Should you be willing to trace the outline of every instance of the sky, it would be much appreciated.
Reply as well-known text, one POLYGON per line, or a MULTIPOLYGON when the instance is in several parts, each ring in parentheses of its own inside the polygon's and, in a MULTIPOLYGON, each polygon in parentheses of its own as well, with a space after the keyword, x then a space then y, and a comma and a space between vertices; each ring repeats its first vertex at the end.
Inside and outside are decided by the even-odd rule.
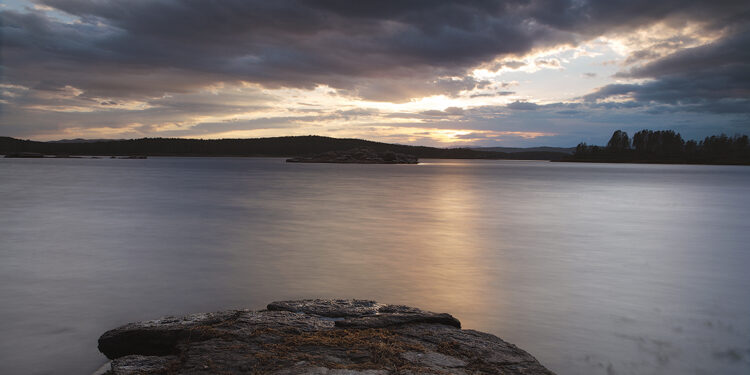
POLYGON ((476 1, 406 0, 392 1, 294 0, 255 1, 251 0, 4 0, 0 5, 0 135, 35 140, 165 137, 198 138, 247 138, 294 135, 315 135, 445 147, 470 146, 574 146, 581 142, 604 145, 614 130, 674 129, 690 140, 721 133, 750 134, 750 5, 749 1, 633 0, 538 0, 476 1))

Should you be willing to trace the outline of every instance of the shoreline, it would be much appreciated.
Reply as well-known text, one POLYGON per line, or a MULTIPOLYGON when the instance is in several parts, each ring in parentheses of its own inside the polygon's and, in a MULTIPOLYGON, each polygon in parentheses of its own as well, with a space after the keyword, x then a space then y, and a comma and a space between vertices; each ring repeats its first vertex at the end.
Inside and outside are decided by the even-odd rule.
POLYGON ((580 160, 549 160, 550 162, 569 163, 580 163, 603 164, 650 164, 673 165, 704 165, 727 166, 750 166, 750 163, 712 163, 690 162, 673 162, 661 160, 647 161, 648 160, 634 161, 627 161, 605 160, 597 160, 584 159, 580 160))

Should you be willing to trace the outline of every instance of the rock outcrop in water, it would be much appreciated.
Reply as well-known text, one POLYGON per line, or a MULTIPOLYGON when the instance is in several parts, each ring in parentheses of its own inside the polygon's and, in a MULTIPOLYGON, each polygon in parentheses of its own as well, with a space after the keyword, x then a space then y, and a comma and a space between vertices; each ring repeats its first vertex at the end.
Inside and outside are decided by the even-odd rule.
POLYGON ((348 163, 371 164, 418 164, 418 159, 416 156, 393 152, 394 151, 378 152, 368 148, 359 148, 345 151, 332 151, 309 157, 299 157, 287 159, 286 162, 311 163, 348 163))
POLYGON ((128 324, 105 333, 99 338, 99 350, 112 360, 109 375, 156 374, 326 374, 332 375, 425 374, 553 374, 526 352, 490 334, 460 328, 460 322, 449 314, 428 312, 412 307, 382 304, 365 300, 302 300, 274 302, 261 311, 237 310, 164 318, 157 320, 128 324))
POLYGON ((7 158, 44 158, 44 154, 32 152, 14 152, 12 153, 6 153, 4 157, 7 158))

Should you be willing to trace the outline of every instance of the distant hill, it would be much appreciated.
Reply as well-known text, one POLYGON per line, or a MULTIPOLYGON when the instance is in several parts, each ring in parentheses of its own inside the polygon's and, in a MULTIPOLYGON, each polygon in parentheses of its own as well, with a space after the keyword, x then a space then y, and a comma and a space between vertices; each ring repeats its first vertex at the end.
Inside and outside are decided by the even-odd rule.
POLYGON ((573 154, 577 148, 573 147, 564 148, 562 147, 536 147, 524 148, 502 147, 476 147, 470 149, 480 151, 502 152, 507 153, 530 152, 552 152, 568 154, 573 154))
POLYGON ((568 154, 559 152, 539 151, 506 152, 486 151, 464 148, 441 148, 392 144, 356 139, 346 139, 316 136, 289 136, 283 137, 240 139, 225 139, 211 140, 168 138, 148 138, 124 140, 67 140, 63 142, 41 142, 4 137, 0 137, 0 154, 31 152, 54 155, 99 155, 103 156, 116 155, 181 156, 257 156, 286 157, 303 156, 331 151, 341 151, 365 147, 380 152, 390 151, 414 155, 420 158, 493 159, 538 160, 560 160, 568 154))
POLYGON ((74 139, 66 139, 51 141, 46 142, 49 143, 84 143, 103 142, 110 141, 123 140, 121 139, 88 139, 76 138, 74 139))

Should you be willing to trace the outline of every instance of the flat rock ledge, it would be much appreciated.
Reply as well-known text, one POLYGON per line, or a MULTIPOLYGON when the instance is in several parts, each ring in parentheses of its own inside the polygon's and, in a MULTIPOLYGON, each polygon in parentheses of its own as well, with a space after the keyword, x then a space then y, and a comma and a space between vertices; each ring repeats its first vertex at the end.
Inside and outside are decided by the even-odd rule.
POLYGON ((553 374, 528 353, 493 335, 472 330, 461 329, 459 321, 449 314, 429 312, 406 306, 381 304, 370 300, 315 300, 273 302, 261 311, 237 310, 189 315, 128 324, 104 333, 99 340, 99 350, 112 360, 108 375, 157 374, 311 374, 344 375, 427 374, 553 374))
POLYGON ((298 157, 287 159, 286 162, 301 163, 345 163, 368 164, 418 164, 418 158, 412 155, 393 152, 394 151, 377 152, 368 148, 360 148, 344 151, 332 151, 308 157, 298 157))

